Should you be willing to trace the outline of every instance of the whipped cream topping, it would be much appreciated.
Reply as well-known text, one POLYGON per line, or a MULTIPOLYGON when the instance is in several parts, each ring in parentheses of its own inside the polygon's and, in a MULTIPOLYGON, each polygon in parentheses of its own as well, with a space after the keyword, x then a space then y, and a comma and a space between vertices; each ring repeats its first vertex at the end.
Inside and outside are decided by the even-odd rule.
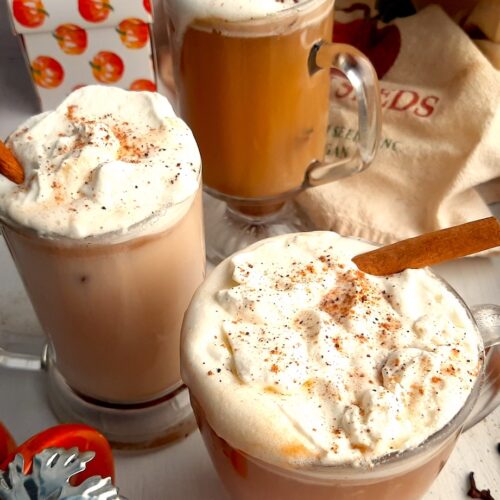
POLYGON ((25 170, 25 182, 19 186, 0 176, 0 214, 24 226, 30 227, 43 234, 54 234, 77 239, 117 231, 124 234, 140 222, 157 231, 175 223, 188 209, 198 189, 201 164, 198 148, 190 130, 184 122, 176 116, 168 100, 159 94, 148 92, 133 92, 105 86, 87 86, 75 91, 66 98, 55 111, 43 113, 29 119, 11 134, 7 143, 25 170))
POLYGON ((185 318, 182 356, 183 378, 198 401, 214 431, 232 446, 271 463, 306 464, 365 464, 385 455, 415 447, 450 421, 464 404, 480 371, 482 344, 479 333, 459 300, 439 279, 426 270, 411 270, 383 278, 367 275, 358 270, 350 258, 367 249, 368 245, 326 231, 281 236, 260 242, 226 260, 216 268, 197 292, 185 318))
MULTIPOLYGON (((287 9, 293 8, 298 13, 315 9, 326 0, 210 0, 167 0, 166 4, 169 17, 173 20, 176 27, 174 35, 177 41, 182 40, 186 27, 196 20, 215 19, 232 22, 266 18, 287 9)), ((298 23, 294 28, 298 28, 302 25, 298 23)), ((305 22, 312 22, 308 18, 305 22)))

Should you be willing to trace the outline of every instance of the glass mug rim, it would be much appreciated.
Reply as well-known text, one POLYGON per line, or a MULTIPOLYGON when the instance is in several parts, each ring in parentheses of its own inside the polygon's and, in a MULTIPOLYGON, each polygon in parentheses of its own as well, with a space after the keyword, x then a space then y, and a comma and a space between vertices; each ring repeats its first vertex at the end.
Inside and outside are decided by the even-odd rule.
MULTIPOLYGON (((1 226, 5 226, 11 230, 29 238, 41 240, 49 242, 57 242, 69 246, 108 245, 118 244, 127 242, 137 238, 144 238, 158 234, 168 230, 176 224, 168 224, 163 227, 159 223, 157 228, 156 223, 172 209, 188 202, 193 203, 199 193, 202 186, 202 168, 200 168, 196 181, 197 186, 195 191, 184 198, 175 202, 168 203, 159 210, 157 210, 141 220, 136 222, 124 229, 118 229, 95 235, 91 235, 81 238, 68 236, 53 232, 42 232, 36 229, 21 223, 15 220, 6 213, 0 210, 0 235, 1 233, 1 226), (150 230, 141 234, 141 230, 143 226, 150 230), (151 226, 147 225, 151 222, 151 226)), ((186 213, 192 206, 186 207, 186 213)), ((178 218, 179 221, 185 214, 178 218)))
MULTIPOLYGON (((424 457, 425 453, 433 451, 443 444, 455 433, 461 429, 474 408, 479 396, 485 378, 486 358, 483 336, 469 307, 461 296, 447 281, 428 267, 427 272, 443 284, 447 290, 453 294, 465 311, 481 341, 478 347, 479 361, 480 365, 478 374, 467 398, 457 413, 440 429, 429 436, 417 446, 401 451, 396 451, 373 460, 369 466, 363 465, 359 467, 350 464, 328 465, 299 465, 269 462, 255 457, 248 453, 235 447, 234 448, 249 461, 254 463, 259 467, 268 469, 272 472, 280 475, 312 481, 335 481, 345 479, 357 479, 361 480, 374 476, 378 473, 398 473, 395 467, 400 467, 413 459, 421 459, 420 465, 426 462, 424 457)), ((218 437, 225 440, 215 429, 211 428, 218 437)), ((354 240, 368 242, 362 239, 346 237, 354 240)), ((381 246, 370 242, 373 246, 381 246)), ((232 447, 232 443, 227 443, 232 447)), ((202 408, 201 404, 197 404, 202 408)))
MULTIPOLYGON (((318 185, 327 184, 363 171, 372 163, 379 143, 380 133, 380 101, 376 73, 366 57, 353 47, 332 42, 330 24, 333 18, 335 0, 303 0, 299 3, 289 3, 280 11, 252 16, 243 15, 241 19, 227 19, 220 13, 197 13, 178 0, 164 0, 173 50, 174 75, 178 86, 181 114, 191 125, 209 164, 203 190, 211 196, 224 201, 233 207, 236 215, 249 214, 259 218, 253 207, 264 208, 263 213, 277 212, 282 204, 307 189, 318 185), (228 124, 237 124, 240 120, 239 116, 250 115, 246 125, 235 132, 240 139, 251 132, 250 128, 260 128, 258 114, 250 112, 245 105, 237 106, 235 112, 228 113, 224 107, 215 110, 193 81, 206 73, 205 65, 195 64, 199 54, 213 57, 217 64, 222 64, 226 55, 231 58, 236 54, 231 45, 225 46, 221 39, 277 40, 268 45, 245 44, 245 53, 254 54, 249 61, 261 61, 269 54, 279 54, 278 49, 289 55, 291 47, 301 52, 296 61, 304 60, 304 74, 294 82, 293 89, 306 88, 301 79, 309 76, 306 96, 314 88, 319 92, 311 112, 305 112, 309 107, 302 101, 282 98, 278 104, 291 108, 297 126, 285 129, 278 142, 282 148, 273 153, 258 153, 255 147, 244 147, 249 157, 243 160, 233 147, 224 147, 221 155, 214 146, 219 139, 203 124, 204 120, 195 107, 220 113, 228 124), (360 139, 354 151, 346 158, 333 158, 325 156, 325 145, 328 141, 328 125, 331 121, 326 76, 314 77, 320 70, 326 74, 333 66, 348 76, 357 97, 357 114, 360 131, 360 139), (207 34, 208 53, 195 34, 192 39, 186 36, 189 30, 207 34), (261 163, 267 168, 257 167, 247 182, 242 183, 243 167, 252 170, 254 165, 261 163), (187 59, 201 69, 197 72, 181 70, 181 59, 185 68, 187 59), (283 176, 280 165, 288 161, 287 176, 283 176), (308 125, 310 132, 305 136, 300 126, 308 125), (297 151, 296 159, 289 159, 290 151, 297 151), (219 50, 220 56, 213 56, 213 48, 219 50), (308 138, 297 142, 296 137, 308 138)), ((275 85, 264 84, 261 98, 251 93, 258 103, 270 105, 275 85)), ((274 135, 263 129, 256 139, 265 142, 274 135)), ((225 88, 218 78, 209 78, 210 84, 217 83, 218 88, 225 88)), ((251 74, 246 75, 247 69, 253 69, 252 75, 257 72, 252 62, 252 68, 242 69, 242 75, 251 79, 251 74)), ((286 70, 274 64, 278 75, 286 70)), ((293 66, 294 71, 302 71, 300 66, 293 66)), ((229 100, 234 101, 236 97, 231 94, 229 100)), ((232 252, 222 252, 225 257, 232 252)))
MULTIPOLYGON (((69 245, 74 245, 83 244, 87 245, 94 244, 109 244, 125 242, 133 239, 137 237, 152 235, 162 232, 162 230, 154 231, 143 235, 137 234, 133 234, 142 224, 150 222, 167 214, 168 210, 181 205, 186 202, 192 197, 193 202, 202 184, 202 167, 203 163, 200 158, 199 166, 200 166, 196 180, 197 189, 192 193, 174 203, 170 203, 141 220, 136 222, 127 228, 126 231, 120 230, 114 230, 96 235, 92 235, 82 238, 74 238, 57 233, 51 232, 41 232, 31 227, 18 222, 13 219, 6 213, 0 209, 0 235, 2 224, 13 230, 26 236, 43 240, 65 242, 69 245), (104 241, 110 239, 113 241, 104 241)), ((9 142, 10 134, 5 139, 5 143, 9 142)))
MULTIPOLYGON (((215 27, 224 34, 227 35, 224 31, 224 26, 230 32, 236 27, 243 25, 248 26, 265 26, 268 24, 273 24, 280 22, 305 11, 306 15, 309 8, 312 10, 322 8, 326 9, 325 15, 333 9, 336 0, 305 0, 301 2, 290 6, 284 9, 267 14, 234 20, 212 17, 205 19, 194 19, 189 22, 189 26, 196 28, 202 28, 206 27, 212 29, 215 27)), ((170 0, 164 0, 167 12, 170 0)), ((286 28, 299 29, 300 25, 296 26, 292 25, 286 28)), ((259 33, 255 36, 262 36, 262 33, 259 33)))

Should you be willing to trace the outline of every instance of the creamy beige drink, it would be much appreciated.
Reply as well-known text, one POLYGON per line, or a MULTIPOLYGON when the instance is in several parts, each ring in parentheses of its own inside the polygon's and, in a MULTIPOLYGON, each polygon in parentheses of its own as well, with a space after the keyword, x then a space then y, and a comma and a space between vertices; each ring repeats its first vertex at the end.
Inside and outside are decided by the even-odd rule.
POLYGON ((482 366, 482 339, 462 302, 437 278, 426 270, 410 270, 387 277, 373 277, 360 272, 350 258, 367 249, 368 245, 327 232, 314 232, 276 237, 256 244, 221 262, 196 293, 184 320, 181 361, 183 378, 189 388, 202 433, 221 477, 234 499, 249 499, 267 493, 274 499, 391 498, 419 499, 446 461, 462 425, 448 426, 469 402, 479 386, 476 382, 482 366), (426 448, 420 445, 435 435, 440 435, 426 448))
POLYGON ((33 117, 10 136, 8 144, 25 169, 26 181, 19 187, 4 178, 0 179, 0 207, 5 237, 39 319, 53 347, 57 368, 71 388, 84 396, 106 402, 129 404, 153 400, 178 388, 181 384, 179 368, 179 335, 183 314, 195 289, 203 279, 205 263, 200 192, 200 156, 190 130, 174 113, 168 101, 159 94, 128 92, 114 88, 91 86, 75 91, 56 110, 33 117))

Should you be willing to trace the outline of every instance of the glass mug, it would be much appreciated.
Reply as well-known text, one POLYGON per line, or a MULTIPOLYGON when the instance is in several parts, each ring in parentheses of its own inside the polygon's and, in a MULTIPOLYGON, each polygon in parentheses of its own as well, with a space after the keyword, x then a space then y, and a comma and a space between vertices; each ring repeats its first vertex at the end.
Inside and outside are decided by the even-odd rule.
POLYGON ((0 366, 45 370, 48 376, 49 400, 53 410, 60 420, 70 422, 80 421, 100 429, 116 447, 137 448, 157 446, 190 432, 195 426, 187 391, 180 378, 179 341, 183 315, 195 290, 203 280, 205 267, 201 187, 195 195, 165 209, 165 214, 176 213, 175 221, 168 227, 155 232, 142 229, 140 223, 126 234, 112 233, 78 240, 59 236, 47 237, 5 218, 0 218, 3 235, 42 328, 48 339, 42 358, 9 352, 0 347, 0 366))
POLYGON ((462 431, 472 427, 500 403, 500 354, 499 350, 500 340, 500 305, 480 305, 469 309, 453 288, 441 279, 446 286, 458 299, 481 334, 484 346, 480 353, 481 365, 477 379, 464 405, 450 422, 415 448, 388 455, 375 461, 372 468, 345 466, 331 466, 287 467, 265 462, 233 447, 213 430, 205 416, 204 409, 191 392, 191 401, 201 434, 216 470, 230 497, 235 500, 252 500, 256 498, 271 498, 275 500, 349 500, 354 498, 358 500, 393 500, 398 497, 407 500, 418 500, 425 494, 446 463, 462 431))
POLYGON ((304 189, 333 181, 364 170, 374 158, 378 145, 381 122, 380 100, 376 73, 366 57, 352 46, 328 43, 332 38, 334 0, 306 0, 267 16, 240 21, 229 21, 212 17, 192 20, 185 26, 190 3, 179 0, 165 0, 174 62, 174 72, 181 115, 193 131, 203 158, 205 191, 226 202, 229 210, 225 215, 207 213, 207 258, 216 262, 254 241, 266 236, 303 229, 299 221, 293 222, 283 207, 285 202, 304 189), (359 145, 353 157, 330 163, 324 162, 329 106, 330 68, 336 68, 346 75, 356 92, 359 122, 359 145), (273 224, 275 216, 281 227, 265 230, 262 226, 273 224))

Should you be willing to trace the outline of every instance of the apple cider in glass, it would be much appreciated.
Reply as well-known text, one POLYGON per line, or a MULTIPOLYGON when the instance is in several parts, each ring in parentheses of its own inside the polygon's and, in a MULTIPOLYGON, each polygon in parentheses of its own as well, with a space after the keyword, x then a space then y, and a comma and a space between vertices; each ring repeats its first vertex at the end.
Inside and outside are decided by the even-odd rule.
MULTIPOLYGON (((302 184, 306 169, 313 161, 324 156, 328 111, 329 73, 325 71, 310 75, 308 60, 312 45, 321 40, 331 40, 333 21, 333 1, 312 0, 304 2, 287 2, 296 7, 285 22, 270 15, 257 22, 227 21, 223 18, 194 18, 186 26, 180 21, 170 23, 171 39, 174 45, 174 67, 179 95, 181 114, 193 131, 200 148, 203 160, 205 185, 219 193, 242 198, 270 197, 294 190, 302 184)), ((188 14, 190 2, 167 1, 170 18, 176 20, 188 14)))
POLYGON ((380 132, 380 99, 375 71, 367 58, 353 46, 332 43, 334 0, 234 0, 221 2, 209 0, 165 0, 173 59, 173 67, 181 115, 190 126, 200 147, 204 168, 204 189, 210 195, 226 203, 206 210, 207 226, 206 239, 208 260, 216 264, 235 251, 268 236, 308 230, 312 224, 290 201, 303 190, 358 173, 368 168, 376 153, 380 132), (358 109, 359 140, 350 158, 333 159, 325 157, 329 110, 330 73, 333 68, 342 72, 353 87, 358 109))

